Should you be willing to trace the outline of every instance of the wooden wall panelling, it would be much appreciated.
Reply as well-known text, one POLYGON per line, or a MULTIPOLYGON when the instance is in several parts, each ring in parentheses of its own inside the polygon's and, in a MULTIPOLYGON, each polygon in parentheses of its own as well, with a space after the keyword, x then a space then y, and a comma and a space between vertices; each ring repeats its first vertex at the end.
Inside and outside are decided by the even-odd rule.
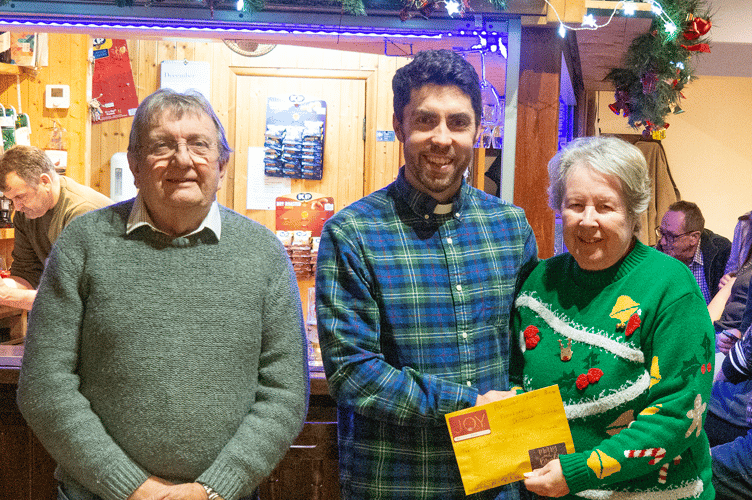
POLYGON ((523 208, 536 236, 539 254, 543 259, 552 256, 554 251, 554 213, 548 206, 547 189, 548 185, 547 164, 557 151, 558 143, 559 78, 561 60, 561 44, 555 29, 523 27, 522 32, 519 92, 518 97, 518 124, 517 128, 514 203, 523 208))
MULTIPOLYGON (((392 130, 392 101, 391 80, 395 70, 408 62, 408 58, 280 45, 262 57, 247 57, 234 53, 221 42, 128 40, 128 48, 139 101, 159 87, 159 65, 162 60, 207 60, 212 66, 212 103, 226 131, 230 145, 235 151, 231 158, 223 187, 218 194, 219 202, 244 214, 246 185, 247 144, 236 143, 236 137, 263 137, 263 120, 265 109, 242 102, 245 98, 237 93, 239 74, 250 68, 259 68, 279 75, 294 69, 311 80, 304 86, 311 91, 323 81, 320 75, 314 78, 312 71, 323 70, 343 76, 354 70, 358 76, 354 79, 366 83, 364 92, 351 87, 338 97, 336 105, 330 104, 328 122, 354 117, 354 99, 365 102, 363 110, 358 112, 360 122, 346 126, 345 136, 359 136, 360 140, 340 141, 339 134, 328 134, 326 148, 333 156, 330 162, 336 166, 338 185, 334 199, 338 209, 394 180, 402 161, 399 142, 375 142, 376 130, 392 130), (361 157, 366 166, 352 173, 344 167, 361 157), (362 118, 364 112, 366 120, 366 142, 362 141, 362 118)), ((92 185, 101 187, 102 192, 109 193, 109 162, 113 153, 126 150, 131 119, 127 118, 94 125, 92 132, 92 161, 94 165, 90 181, 92 185)), ((293 192, 298 188, 327 194, 328 185, 293 181, 293 192)), ((256 218, 265 219, 269 225, 271 214, 248 214, 256 218)))
POLYGON ((79 182, 86 183, 86 152, 89 146, 87 130, 88 124, 88 101, 87 97, 88 73, 88 35, 50 34, 48 35, 49 45, 48 66, 36 68, 21 68, 20 75, 21 102, 19 104, 16 79, 13 75, 2 77, 0 100, 4 105, 11 105, 29 115, 32 129, 31 140, 32 145, 44 148, 49 141, 54 118, 67 131, 65 136, 68 154, 68 175, 79 182), (45 88, 46 84, 66 84, 70 86, 71 104, 69 108, 49 110, 44 107, 45 88))
MULTIPOLYGON (((367 155, 366 166, 365 193, 370 193, 389 184, 397 177, 399 168, 404 162, 401 152, 401 146, 395 137, 395 142, 374 142, 373 147, 369 149, 370 159, 367 155)), ((386 131, 393 130, 393 95, 391 83, 396 70, 409 62, 409 58, 378 56, 377 67, 376 95, 372 103, 373 111, 369 106, 369 112, 376 115, 376 130, 382 130, 386 131)))
MULTIPOLYGON (((225 133, 231 148, 235 151, 236 122, 237 118, 235 89, 237 85, 237 77, 234 72, 229 70, 232 53, 223 43, 207 43, 206 48, 206 60, 210 62, 213 68, 228 68, 221 71, 219 78, 215 78, 212 83, 212 103, 219 118, 225 129, 225 133)), ((218 194, 218 200, 222 205, 232 207, 235 190, 235 176, 236 154, 231 154, 222 188, 218 194)))

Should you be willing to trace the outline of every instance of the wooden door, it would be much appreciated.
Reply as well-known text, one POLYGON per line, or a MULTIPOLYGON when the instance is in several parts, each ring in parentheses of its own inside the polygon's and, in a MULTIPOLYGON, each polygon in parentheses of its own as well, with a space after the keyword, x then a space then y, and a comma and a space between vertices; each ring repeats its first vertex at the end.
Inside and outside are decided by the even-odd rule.
POLYGON ((231 69, 235 76, 235 109, 232 117, 235 149, 234 171, 226 183, 231 183, 234 210, 242 213, 274 230, 275 210, 247 210, 248 147, 263 147, 266 122, 267 99, 271 96, 296 94, 326 102, 327 112, 323 164, 323 176, 321 180, 291 179, 291 193, 312 192, 334 197, 336 211, 362 197, 364 191, 366 97, 369 83, 373 78, 373 72, 366 70, 340 70, 276 69, 237 67, 231 69))

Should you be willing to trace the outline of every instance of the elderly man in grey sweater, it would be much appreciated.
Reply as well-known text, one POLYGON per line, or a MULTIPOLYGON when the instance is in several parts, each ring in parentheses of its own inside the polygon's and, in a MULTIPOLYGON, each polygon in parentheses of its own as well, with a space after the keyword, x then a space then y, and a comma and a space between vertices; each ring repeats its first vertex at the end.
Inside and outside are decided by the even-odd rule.
POLYGON ((286 251, 271 231, 215 202, 230 153, 222 126, 208 102, 199 94, 180 94, 163 89, 146 98, 136 113, 129 143, 129 161, 139 192, 136 198, 78 218, 61 235, 50 256, 29 321, 28 339, 19 382, 18 401, 24 417, 57 463, 62 500, 136 500, 149 499, 202 500, 255 498, 254 490, 279 462, 300 430, 307 409, 308 373, 304 355, 304 330, 298 289, 286 251))

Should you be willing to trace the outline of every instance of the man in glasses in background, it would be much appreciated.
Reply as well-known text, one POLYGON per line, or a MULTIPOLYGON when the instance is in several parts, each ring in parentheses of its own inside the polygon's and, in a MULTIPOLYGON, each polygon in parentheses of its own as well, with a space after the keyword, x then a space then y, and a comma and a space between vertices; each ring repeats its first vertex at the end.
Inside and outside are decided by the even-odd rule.
POLYGON ((5 152, 0 159, 0 190, 13 203, 14 244, 9 277, 0 280, 0 304, 30 310, 32 306, 46 261, 53 245, 64 228, 75 218, 85 213, 111 204, 112 200, 89 187, 81 185, 70 178, 57 173, 52 162, 43 150, 33 146, 17 145, 5 152))
POLYGON ((730 254, 731 243, 728 239, 705 228, 705 220, 698 206, 694 203, 681 200, 670 205, 668 211, 664 214, 660 227, 656 228, 656 234, 659 239, 655 248, 682 261, 689 267, 698 283, 706 302, 708 304, 718 291, 720 281, 724 274, 725 266, 730 254))
POLYGON ((308 374, 304 348, 305 333, 297 282, 283 245, 269 229, 216 203, 231 151, 223 128, 209 102, 198 93, 181 94, 162 88, 145 99, 135 113, 127 155, 139 192, 136 198, 81 217, 67 228, 52 251, 30 318, 18 392, 19 409, 57 464, 62 498, 70 500, 139 500, 163 498, 174 500, 221 500, 256 499, 255 488, 281 460, 302 427, 307 408, 308 374))

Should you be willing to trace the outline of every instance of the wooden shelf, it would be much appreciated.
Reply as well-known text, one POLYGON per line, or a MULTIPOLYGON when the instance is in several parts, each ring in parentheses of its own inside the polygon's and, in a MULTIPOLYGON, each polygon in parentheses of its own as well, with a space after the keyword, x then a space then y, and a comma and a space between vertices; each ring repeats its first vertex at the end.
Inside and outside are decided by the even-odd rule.
POLYGON ((17 65, 4 63, 0 63, 0 75, 21 75, 21 68, 17 65))

